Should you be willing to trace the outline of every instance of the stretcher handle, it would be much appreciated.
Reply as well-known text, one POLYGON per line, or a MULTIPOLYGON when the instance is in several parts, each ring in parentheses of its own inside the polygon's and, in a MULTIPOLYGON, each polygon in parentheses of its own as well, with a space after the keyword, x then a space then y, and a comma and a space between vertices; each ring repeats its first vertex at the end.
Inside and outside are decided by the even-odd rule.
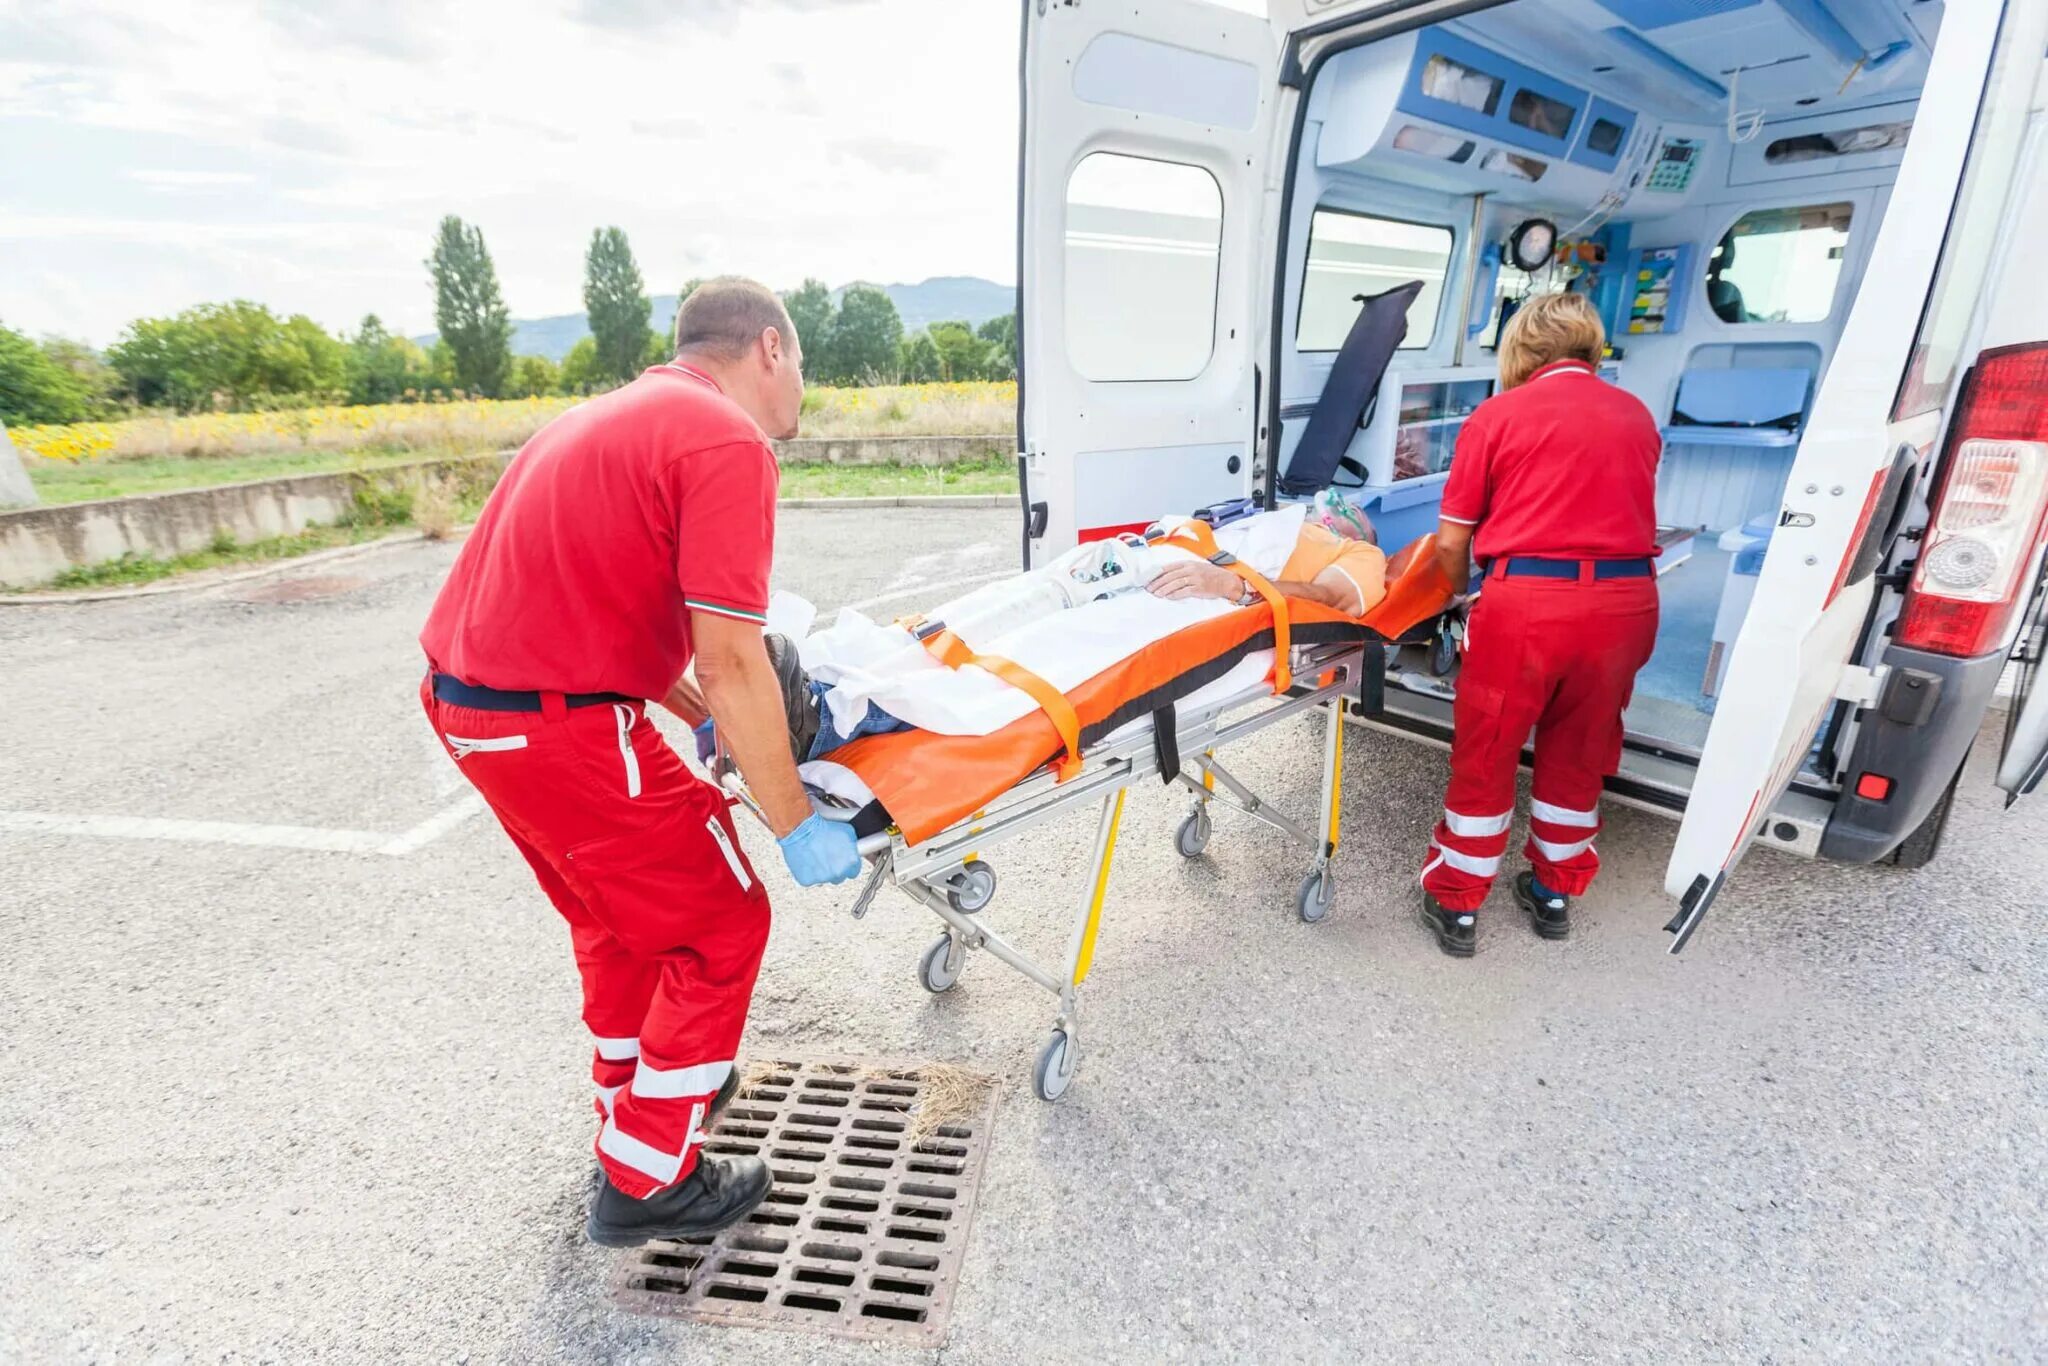
POLYGON ((862 857, 869 858, 888 852, 892 845, 892 838, 885 830, 862 838, 857 842, 857 850, 862 857))

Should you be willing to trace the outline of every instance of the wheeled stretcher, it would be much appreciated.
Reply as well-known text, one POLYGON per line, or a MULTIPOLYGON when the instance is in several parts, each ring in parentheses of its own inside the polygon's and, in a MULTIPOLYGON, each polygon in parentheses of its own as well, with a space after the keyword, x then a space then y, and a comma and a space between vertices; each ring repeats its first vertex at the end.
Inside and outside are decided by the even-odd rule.
MULTIPOLYGON (((1302 921, 1322 921, 1335 895, 1330 863, 1338 847, 1344 700, 1369 684, 1368 671, 1383 668, 1382 645, 1441 612, 1449 593, 1425 553, 1362 621, 1301 600, 1261 601, 1192 626, 1104 671, 1066 696, 1080 743, 1039 710, 987 736, 905 731, 856 739, 830 756, 857 779, 855 799, 814 796, 822 811, 853 824, 871 868, 851 910, 863 918, 886 883, 939 917, 945 929, 919 959, 919 981, 937 994, 956 984, 971 950, 984 950, 1056 996, 1057 1010, 1034 1066, 1033 1089, 1042 1100, 1056 1100, 1069 1088, 1079 1057, 1078 993, 1090 973, 1125 801, 1132 785, 1154 778, 1186 788, 1190 802, 1175 839, 1183 857, 1199 856, 1212 834, 1214 805, 1229 806, 1304 848, 1307 858, 1294 903, 1302 921), (1030 957, 996 929, 989 914, 997 877, 985 855, 1087 804, 1098 810, 1089 876, 1072 914, 1064 959, 1055 967, 1030 957), (1300 821, 1259 798, 1219 757, 1234 746, 1313 709, 1325 714, 1319 810, 1300 821)), ((753 806, 739 773, 721 764, 719 778, 736 800, 753 806)))

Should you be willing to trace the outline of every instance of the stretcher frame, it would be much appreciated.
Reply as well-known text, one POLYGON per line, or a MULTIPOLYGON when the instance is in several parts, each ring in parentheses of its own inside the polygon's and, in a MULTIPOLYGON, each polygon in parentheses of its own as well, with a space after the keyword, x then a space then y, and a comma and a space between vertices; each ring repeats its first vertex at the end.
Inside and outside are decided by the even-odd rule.
MULTIPOLYGON (((1070 1086, 1079 1062, 1079 990, 1091 971, 1126 795, 1134 784, 1161 774, 1161 747, 1149 725, 1084 749, 1082 769, 1063 783, 1045 766, 1015 785, 987 808, 913 846, 894 828, 865 837, 859 847, 871 868, 850 912, 863 919, 885 883, 939 917, 946 930, 920 957, 919 980, 928 992, 943 993, 956 984, 969 952, 981 949, 1057 997, 1058 1007, 1033 1069, 1033 1091, 1043 1100, 1056 1101, 1070 1086), (1034 960, 996 930, 984 913, 995 893, 995 872, 979 855, 1092 802, 1099 806, 1087 890, 1073 915, 1064 962, 1057 968, 1034 960)), ((1325 919, 1335 894, 1331 865, 1339 840, 1345 697, 1357 692, 1381 641, 1370 640, 1294 647, 1289 656, 1297 686, 1288 694, 1275 694, 1269 679, 1197 709, 1176 710, 1176 745, 1183 766, 1173 780, 1193 794, 1175 840, 1182 857, 1198 857, 1212 833, 1211 805, 1221 802, 1313 851, 1296 896, 1296 913, 1308 924, 1325 919), (1319 817, 1307 828, 1270 806, 1217 760, 1216 752, 1317 708, 1326 712, 1319 817), (1231 714, 1261 701, 1268 704, 1243 717, 1231 714)), ((721 781, 733 797, 759 813, 735 768, 723 765, 721 781)), ((826 816, 851 820, 850 808, 826 809, 826 816)))

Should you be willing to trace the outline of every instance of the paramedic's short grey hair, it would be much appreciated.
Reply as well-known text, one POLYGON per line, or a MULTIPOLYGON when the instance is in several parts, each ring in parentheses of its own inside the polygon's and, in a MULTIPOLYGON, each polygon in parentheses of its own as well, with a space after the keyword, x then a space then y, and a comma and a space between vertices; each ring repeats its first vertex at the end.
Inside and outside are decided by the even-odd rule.
POLYGON ((787 345, 796 333, 787 311, 778 296, 763 285, 742 277, 721 277, 704 282, 684 300, 677 313, 674 335, 676 353, 700 352, 727 362, 740 360, 767 328, 776 328, 787 345))

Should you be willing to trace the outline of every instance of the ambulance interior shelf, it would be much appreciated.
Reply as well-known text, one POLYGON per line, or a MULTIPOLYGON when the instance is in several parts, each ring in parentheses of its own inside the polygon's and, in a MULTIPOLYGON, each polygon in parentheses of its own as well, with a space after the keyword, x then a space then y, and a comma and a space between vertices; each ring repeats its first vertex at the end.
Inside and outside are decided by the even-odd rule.
POLYGON ((1332 62, 1345 69, 1324 117, 1316 154, 1319 165, 1332 168, 1370 163, 1381 172, 1397 164, 1404 179, 1461 194, 1486 193, 1513 203, 1540 191, 1547 200, 1592 200, 1626 176, 1637 113, 1528 66, 1440 25, 1339 54, 1332 62))

